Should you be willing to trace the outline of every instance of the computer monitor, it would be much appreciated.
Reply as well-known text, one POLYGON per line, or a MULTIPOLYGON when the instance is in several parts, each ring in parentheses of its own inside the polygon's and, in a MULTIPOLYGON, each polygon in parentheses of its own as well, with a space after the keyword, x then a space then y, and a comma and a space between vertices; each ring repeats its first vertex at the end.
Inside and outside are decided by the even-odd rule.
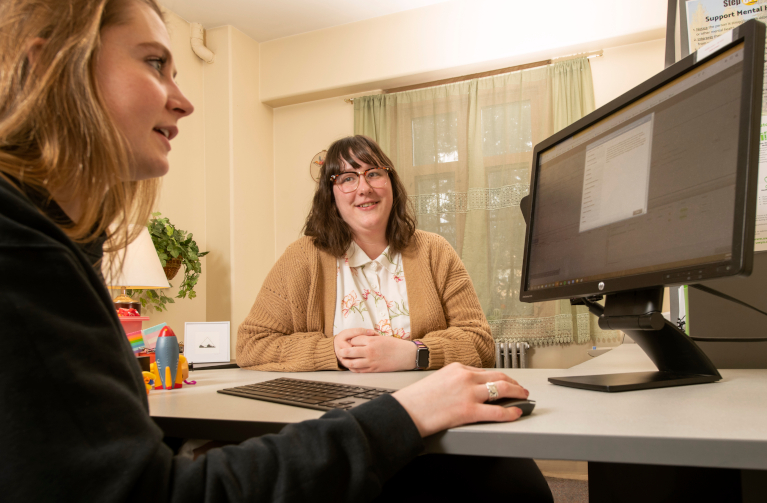
POLYGON ((622 329, 638 343, 659 368, 658 372, 549 379, 556 384, 608 392, 718 381, 721 377, 715 367, 691 339, 659 314, 665 285, 691 284, 719 277, 750 274, 753 257, 756 200, 753 188, 758 174, 759 140, 765 29, 758 21, 749 21, 539 144, 534 149, 530 193, 522 206, 528 220, 520 292, 523 303, 568 298, 587 305, 604 329, 622 329), (604 308, 595 302, 595 295, 605 297, 604 308))

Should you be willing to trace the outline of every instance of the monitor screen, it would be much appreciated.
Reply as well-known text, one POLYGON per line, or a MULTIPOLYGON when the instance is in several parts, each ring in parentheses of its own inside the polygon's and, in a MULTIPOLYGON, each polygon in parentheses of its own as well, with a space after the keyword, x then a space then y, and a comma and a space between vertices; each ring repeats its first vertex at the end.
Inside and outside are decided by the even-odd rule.
POLYGON ((535 147, 531 188, 532 208, 526 242, 521 299, 527 301, 578 296, 667 284, 678 284, 747 271, 741 257, 743 197, 737 195, 736 187, 747 182, 741 166, 749 156, 743 153, 744 118, 752 122, 743 95, 751 91, 744 84, 744 45, 743 41, 697 64, 681 62, 668 70, 665 80, 647 86, 631 100, 631 92, 582 119, 573 134, 557 135, 535 147))

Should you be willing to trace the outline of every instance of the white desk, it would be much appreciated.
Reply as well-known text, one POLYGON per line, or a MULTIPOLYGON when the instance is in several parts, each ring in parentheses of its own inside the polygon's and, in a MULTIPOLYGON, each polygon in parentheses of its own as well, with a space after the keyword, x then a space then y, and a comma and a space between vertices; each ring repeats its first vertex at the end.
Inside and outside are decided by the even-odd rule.
MULTIPOLYGON (((561 387, 548 383, 547 377, 634 371, 656 370, 637 345, 626 344, 583 364, 567 370, 525 369, 507 369, 501 370, 528 388, 537 405, 532 415, 512 423, 471 425, 452 429, 427 439, 427 450, 431 452, 624 463, 767 470, 767 370, 720 370, 723 379, 718 383, 616 393, 605 393, 561 387)), ((218 389, 284 377, 393 388, 401 388, 426 376, 426 372, 407 372, 383 374, 353 374, 348 372, 270 373, 234 369, 195 371, 189 376, 198 384, 174 391, 154 390, 149 395, 150 413, 169 436, 237 441, 261 434, 279 431, 286 424, 320 417, 322 412, 218 394, 218 389)))

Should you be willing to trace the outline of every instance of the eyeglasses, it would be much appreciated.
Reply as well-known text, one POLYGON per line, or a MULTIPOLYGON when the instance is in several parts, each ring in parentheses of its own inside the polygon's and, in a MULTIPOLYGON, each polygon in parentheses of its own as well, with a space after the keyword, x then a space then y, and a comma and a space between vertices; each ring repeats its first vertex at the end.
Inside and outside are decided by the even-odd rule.
MULTIPOLYGON (((339 187, 342 192, 347 193, 355 191, 358 187, 360 182, 360 173, 349 171, 330 176, 330 180, 339 187)), ((365 177, 367 184, 374 188, 380 188, 385 187, 388 181, 388 173, 391 168, 387 167, 377 167, 368 169, 361 173, 365 177)))

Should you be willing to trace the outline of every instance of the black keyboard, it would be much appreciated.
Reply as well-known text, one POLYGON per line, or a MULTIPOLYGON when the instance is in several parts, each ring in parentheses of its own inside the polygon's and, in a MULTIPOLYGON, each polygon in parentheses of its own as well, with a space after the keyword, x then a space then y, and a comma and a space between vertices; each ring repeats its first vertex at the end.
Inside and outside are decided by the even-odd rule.
POLYGON ((218 393, 295 406, 318 410, 327 411, 334 409, 342 409, 347 410, 367 402, 384 394, 390 394, 398 390, 332 383, 288 378, 279 378, 259 383, 218 390, 218 393))

